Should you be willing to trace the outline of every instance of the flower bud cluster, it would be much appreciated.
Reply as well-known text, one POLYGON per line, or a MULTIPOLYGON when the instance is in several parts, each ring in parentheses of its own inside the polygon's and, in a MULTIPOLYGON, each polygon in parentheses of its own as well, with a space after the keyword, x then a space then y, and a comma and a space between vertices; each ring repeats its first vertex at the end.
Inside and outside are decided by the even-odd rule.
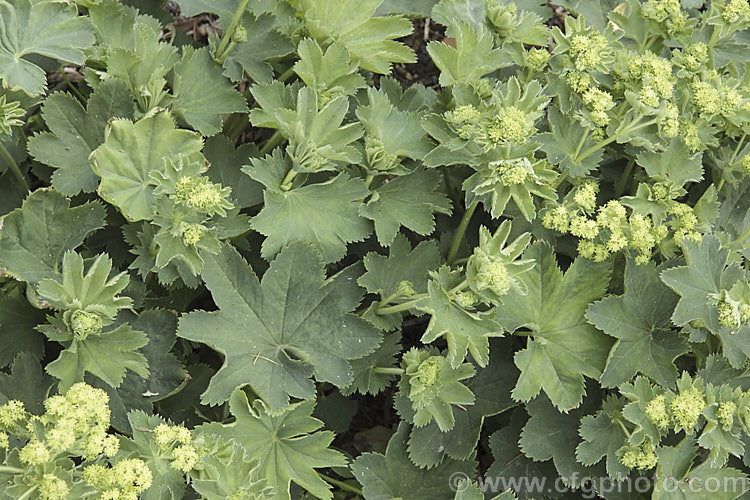
POLYGON ((139 494, 148 489, 153 481, 153 475, 146 463, 142 460, 134 458, 127 458, 116 463, 111 467, 107 467, 97 464, 86 467, 82 474, 85 480, 99 491, 101 499, 134 500, 139 499, 139 494))
POLYGON ((660 430, 665 431, 671 428, 676 432, 683 431, 692 432, 697 424, 700 417, 707 406, 703 389, 692 386, 684 390, 680 390, 677 394, 671 391, 657 396, 647 403, 644 411, 649 420, 660 430))
POLYGON ((664 25, 669 33, 674 33, 681 30, 686 26, 687 18, 681 8, 679 0, 648 0, 642 6, 642 13, 645 18, 664 25))
POLYGON ((632 469, 645 470, 651 469, 657 465, 658 459, 655 453, 654 445, 650 439, 646 439, 644 442, 636 446, 628 445, 624 446, 618 450, 619 459, 624 466, 632 469))
POLYGON ((171 453, 172 460, 170 466, 184 473, 186 473, 193 469, 199 461, 200 457, 194 444, 192 435, 190 430, 182 426, 178 426, 165 424, 159 424, 154 430, 154 438, 156 443, 163 452, 167 453, 171 453))
POLYGON ((642 54, 634 53, 630 54, 627 70, 627 77, 640 87, 638 95, 642 103, 647 106, 654 108, 659 106, 660 99, 669 99, 672 95, 674 87, 674 82, 672 76, 672 65, 671 61, 658 56, 650 52, 646 52, 642 54))

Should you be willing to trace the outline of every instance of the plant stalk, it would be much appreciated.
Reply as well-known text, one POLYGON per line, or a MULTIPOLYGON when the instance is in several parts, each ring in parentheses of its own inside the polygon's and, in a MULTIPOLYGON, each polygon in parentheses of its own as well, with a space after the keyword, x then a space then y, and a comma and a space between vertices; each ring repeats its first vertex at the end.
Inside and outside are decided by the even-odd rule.
POLYGON ((241 17, 245 10, 249 0, 242 0, 232 19, 232 20, 228 28, 225 32, 220 44, 216 51, 217 59, 222 64, 226 58, 226 54, 229 43, 234 33, 234 31, 241 17))
POLYGON ((448 265, 453 265, 456 259, 461 242, 471 218, 478 205, 478 200, 474 200, 467 208, 463 215, 455 234, 447 259, 448 265))
POLYGON ((29 186, 18 165, 3 144, 0 141, 0 154, 6 161, 9 165, 10 170, 28 193, 29 190, 29 186))

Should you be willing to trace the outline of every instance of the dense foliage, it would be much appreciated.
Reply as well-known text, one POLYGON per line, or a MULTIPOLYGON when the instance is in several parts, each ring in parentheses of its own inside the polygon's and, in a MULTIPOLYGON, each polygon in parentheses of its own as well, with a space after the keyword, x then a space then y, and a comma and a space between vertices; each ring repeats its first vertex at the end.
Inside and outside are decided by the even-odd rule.
POLYGON ((0 0, 0 497, 18 499, 341 498, 389 499, 576 498, 735 499, 750 491, 750 115, 750 4, 745 0, 561 0, 555 5, 537 0, 187 0, 166 3, 147 0, 0 0), (386 75, 417 60, 409 41, 422 38, 431 40, 421 55, 440 72, 432 88, 386 75))

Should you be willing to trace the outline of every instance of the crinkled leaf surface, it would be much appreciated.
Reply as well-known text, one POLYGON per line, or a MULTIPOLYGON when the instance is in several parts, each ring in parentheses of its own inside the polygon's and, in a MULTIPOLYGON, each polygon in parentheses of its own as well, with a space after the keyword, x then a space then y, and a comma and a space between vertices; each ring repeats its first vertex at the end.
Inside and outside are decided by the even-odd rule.
POLYGON ((243 112, 247 111, 246 101, 226 78, 216 70, 215 64, 206 47, 196 50, 186 45, 183 49, 182 60, 174 67, 174 79, 172 108, 177 116, 181 117, 192 127, 205 136, 211 136, 217 134, 222 128, 221 114, 243 112))
POLYGON ((154 186, 149 184, 149 172, 163 168, 163 157, 178 153, 186 155, 199 153, 203 146, 202 140, 198 134, 187 130, 177 129, 168 111, 161 110, 134 122, 124 119, 115 120, 110 123, 105 134, 105 142, 92 153, 91 158, 95 172, 102 178, 97 192, 105 200, 117 206, 130 221, 152 218, 155 209, 154 186))
POLYGON ((215 422, 202 425, 199 431, 235 440, 246 450, 249 458, 260 460, 261 475, 274 490, 274 498, 290 500, 289 488, 292 481, 306 489, 318 498, 327 499, 334 498, 329 485, 315 473, 315 469, 345 465, 347 461, 343 453, 328 448, 336 435, 332 432, 319 430, 324 423, 311 416, 314 406, 314 400, 295 403, 280 413, 272 413, 257 399, 250 407, 246 394, 240 390, 233 393, 229 401, 230 410, 236 421, 225 426, 215 422))
POLYGON ((513 393, 514 398, 521 401, 528 401, 537 396, 542 388, 557 409, 566 410, 574 407, 580 403, 584 394, 584 376, 598 378, 601 374, 612 343, 606 336, 587 323, 583 315, 589 303, 603 296, 609 279, 608 266, 579 258, 564 273, 559 269, 551 247, 543 243, 535 243, 524 252, 524 259, 535 259, 535 268, 519 277, 529 292, 525 295, 511 293, 503 298, 503 302, 497 309, 497 321, 511 333, 523 328, 530 332, 526 348, 515 355, 515 364, 522 371, 513 393))
POLYGON ((298 243, 289 246, 279 254, 259 282, 253 271, 233 248, 226 245, 218 255, 205 254, 204 280, 220 310, 216 312, 194 312, 181 317, 177 336, 205 343, 225 356, 224 363, 203 395, 203 402, 214 405, 226 401, 236 388, 249 384, 277 412, 287 404, 289 396, 305 399, 315 397, 315 388, 311 376, 344 388, 352 381, 352 374, 347 360, 361 357, 374 350, 380 341, 380 335, 375 328, 350 313, 359 304, 362 294, 351 267, 326 281, 320 255, 310 245, 298 243))
POLYGON ((473 478, 476 465, 474 459, 460 461, 447 458, 438 466, 432 469, 420 469, 409 458, 407 451, 407 440, 409 433, 409 425, 401 422, 397 431, 390 439, 385 455, 377 453, 365 453, 359 456, 351 466, 354 475, 363 486, 364 497, 370 500, 389 500, 399 498, 414 500, 432 500, 436 498, 451 498, 453 494, 449 480, 452 474, 473 478))
POLYGON ((89 160, 90 153, 104 142, 104 132, 109 118, 132 118, 134 111, 133 99, 125 84, 118 79, 110 79, 101 83, 89 99, 85 110, 78 100, 68 93, 55 93, 46 98, 42 110, 42 115, 50 132, 42 132, 30 138, 28 142, 29 151, 37 160, 57 168, 52 177, 52 185, 59 191, 68 196, 77 195, 80 191, 91 192, 96 190, 99 179, 92 169, 89 160))
POLYGON ((452 209, 450 200, 442 193, 436 191, 442 180, 440 174, 435 170, 418 170, 408 175, 400 176, 387 182, 375 190, 367 204, 362 204, 359 209, 359 214, 374 221, 376 235, 381 245, 388 246, 392 243, 400 227, 403 226, 421 235, 427 235, 435 229, 434 213, 450 214, 452 209))
POLYGON ((93 44, 95 40, 89 20, 84 17, 78 17, 76 6, 59 2, 22 0, 0 0, 0 38, 3 42, 0 46, 0 73, 4 86, 17 87, 32 95, 41 94, 46 88, 45 71, 27 58, 29 56, 39 55, 81 65, 84 61, 84 50, 93 44))
POLYGON ((625 294, 618 297, 609 297, 588 307, 586 317, 596 327, 617 339, 610 353, 600 380, 605 387, 614 387, 629 380, 638 373, 648 376, 664 387, 673 387, 678 374, 673 362, 676 357, 688 351, 689 347, 683 338, 670 330, 670 318, 679 297, 659 281, 659 271, 653 263, 638 265, 632 259, 628 259, 625 275, 625 294))
POLYGON ((241 209, 260 204, 263 199, 263 186, 258 182, 243 174, 242 167, 250 162, 251 158, 259 157, 258 147, 251 143, 242 145, 235 149, 230 139, 220 134, 206 140, 204 154, 210 166, 206 174, 211 181, 231 188, 231 198, 235 205, 241 209))
POLYGON ((628 440, 618 422, 625 403, 624 397, 611 396, 602 404, 602 408, 593 415, 587 415, 580 419, 580 426, 579 433, 583 441, 578 444, 575 451, 576 459, 585 466, 590 466, 600 462, 606 456, 606 469, 609 476, 614 478, 627 476, 629 470, 622 465, 616 451, 628 440))
POLYGON ((27 197, 22 206, 5 216, 0 233, 0 265, 10 274, 28 282, 37 282, 45 278, 53 278, 58 275, 61 261, 64 253, 79 246, 88 234, 104 226, 105 210, 100 203, 90 202, 71 208, 69 200, 57 191, 51 190, 36 190, 27 197))
POLYGON ((383 341, 379 347, 374 351, 361 358, 349 361, 353 374, 353 379, 351 385, 341 389, 341 393, 346 396, 356 392, 363 394, 377 394, 390 385, 396 375, 376 372, 373 368, 384 367, 397 368, 396 359, 403 349, 400 344, 401 336, 395 332, 384 336, 383 341))
POLYGON ((636 159, 638 165, 642 166, 648 175, 653 179, 663 182, 667 182, 679 188, 688 182, 699 182, 703 177, 702 154, 691 154, 687 147, 682 140, 673 139, 667 150, 662 152, 645 151, 638 155, 636 159))
POLYGON ((542 144, 541 148, 547 155, 549 162, 553 165, 559 165, 560 171, 568 171, 571 177, 583 177, 598 166, 602 159, 602 150, 591 150, 594 152, 582 158, 580 152, 587 151, 595 146, 596 142, 588 134, 588 130, 581 126, 579 122, 561 114, 557 109, 551 108, 548 115, 551 132, 539 134, 534 139, 542 144), (580 143, 582 148, 577 148, 580 143))

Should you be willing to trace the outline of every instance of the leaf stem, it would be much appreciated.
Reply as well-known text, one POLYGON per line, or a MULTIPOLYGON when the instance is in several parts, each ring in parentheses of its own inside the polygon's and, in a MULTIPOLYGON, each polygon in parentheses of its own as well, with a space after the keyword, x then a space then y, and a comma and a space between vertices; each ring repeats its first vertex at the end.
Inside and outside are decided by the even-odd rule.
POLYGON ((401 375, 404 373, 404 369, 394 367, 372 367, 371 372, 375 374, 392 375, 401 375))
POLYGON ((7 466, 0 466, 0 472, 11 473, 21 473, 25 472, 25 469, 7 466))
POLYGON ((261 149, 260 152, 263 155, 267 154, 276 146, 284 140, 283 136, 279 130, 276 130, 272 136, 268 140, 261 149))
POLYGON ((25 493, 16 499, 19 500, 24 500, 31 497, 32 493, 33 493, 38 489, 38 485, 36 485, 24 492, 25 493))
POLYGON ((627 180, 630 176, 632 172, 635 160, 633 157, 628 162, 618 183, 617 190, 615 198, 619 198, 623 194, 627 180))
POLYGON ((279 76, 278 81, 285 82, 294 75, 294 65, 291 66, 293 67, 291 67, 279 76))
POLYGON ((741 235, 740 235, 736 241, 739 243, 741 243, 747 238, 750 236, 750 228, 749 228, 741 235))
POLYGON ((294 178, 297 174, 298 172, 292 169, 286 174, 286 175, 282 182, 280 186, 280 189, 284 191, 289 191, 292 187, 292 182, 294 178))
POLYGON ((623 431, 628 438, 630 438, 631 434, 627 429, 623 423, 619 418, 616 419, 616 421, 623 431))
POLYGON ((233 35, 238 22, 245 10, 249 0, 242 0, 236 11, 228 28, 225 32, 223 36, 220 44, 216 51, 217 60, 221 65, 226 58, 228 45, 233 35))
POLYGON ((86 105, 87 100, 79 90, 75 87, 67 76, 65 72, 65 68, 63 65, 59 70, 61 75, 67 86, 85 107, 85 103, 86 105))
POLYGON ((455 234, 447 259, 448 264, 453 265, 457 256, 460 245, 471 218, 478 205, 478 199, 475 199, 467 208, 463 215, 455 234))
POLYGON ((399 304, 391 306, 379 306, 375 308, 375 314, 380 315, 386 315, 395 313, 405 311, 409 309, 422 299, 427 297, 430 295, 428 293, 416 294, 411 300, 406 302, 399 304))
POLYGON ((343 482, 330 477, 320 472, 316 471, 318 475, 324 480, 335 486, 336 486, 342 489, 362 496, 363 494, 362 490, 343 482))
POLYGON ((3 144, 0 141, 0 154, 7 162, 12 173, 17 179, 28 193, 29 187, 18 165, 3 144))

